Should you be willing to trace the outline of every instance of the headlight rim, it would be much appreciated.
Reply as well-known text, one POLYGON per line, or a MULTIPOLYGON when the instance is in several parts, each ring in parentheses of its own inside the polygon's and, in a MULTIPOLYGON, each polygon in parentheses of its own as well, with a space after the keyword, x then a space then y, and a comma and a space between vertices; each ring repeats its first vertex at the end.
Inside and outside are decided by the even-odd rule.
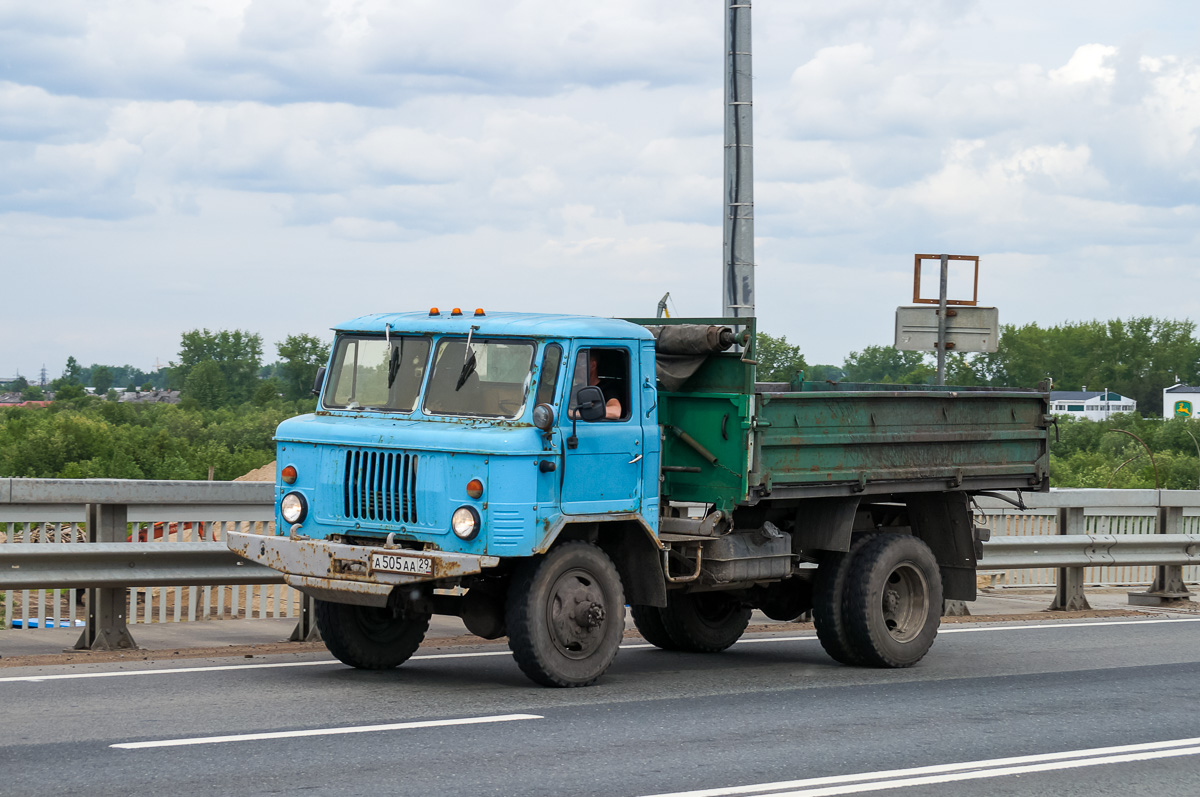
POLYGON ((450 524, 452 533, 459 539, 465 542, 473 541, 479 534, 482 527, 481 517, 477 509, 470 505, 462 505, 456 509, 452 515, 450 524), (472 525, 467 535, 459 532, 457 520, 464 511, 470 517, 472 525))
POLYGON ((295 491, 291 491, 284 495, 280 502, 280 516, 289 524, 303 523, 307 517, 308 509, 307 501, 305 497, 302 493, 295 491), (288 516, 288 512, 287 503, 289 498, 295 498, 299 504, 298 511, 294 519, 288 516))

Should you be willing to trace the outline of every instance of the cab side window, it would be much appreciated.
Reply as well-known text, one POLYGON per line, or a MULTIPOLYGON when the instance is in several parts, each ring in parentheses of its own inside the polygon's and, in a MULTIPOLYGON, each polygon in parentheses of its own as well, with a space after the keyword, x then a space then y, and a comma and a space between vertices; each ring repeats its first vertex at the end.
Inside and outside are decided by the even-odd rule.
POLYGON ((578 354, 574 365, 569 412, 573 414, 575 407, 575 397, 580 387, 590 385, 599 386, 605 398, 606 410, 606 420, 628 420, 631 416, 630 389, 630 361, 628 349, 595 347, 581 350, 578 354))
POLYGON ((562 348, 558 344, 552 343, 546 346, 544 352, 542 366, 539 373, 539 382, 535 400, 535 404, 554 404, 559 372, 563 354, 562 348))

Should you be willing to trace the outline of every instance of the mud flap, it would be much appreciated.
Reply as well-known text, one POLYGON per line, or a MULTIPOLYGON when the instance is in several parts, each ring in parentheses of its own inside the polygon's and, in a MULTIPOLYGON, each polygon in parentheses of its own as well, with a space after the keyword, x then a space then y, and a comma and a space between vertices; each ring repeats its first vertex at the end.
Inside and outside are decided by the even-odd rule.
POLYGON ((909 512, 909 518, 913 533, 928 545, 936 558, 942 578, 944 598, 948 600, 972 601, 976 599, 976 561, 974 532, 966 494, 959 492, 909 495, 905 498, 909 512))

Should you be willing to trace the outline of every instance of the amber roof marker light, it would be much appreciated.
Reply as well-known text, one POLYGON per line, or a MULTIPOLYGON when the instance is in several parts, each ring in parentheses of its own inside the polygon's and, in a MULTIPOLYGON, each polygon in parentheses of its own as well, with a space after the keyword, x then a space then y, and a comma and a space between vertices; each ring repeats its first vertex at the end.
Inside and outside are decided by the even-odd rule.
POLYGON ((476 308, 474 312, 474 316, 479 317, 485 316, 485 311, 481 308, 476 308))
POLYGON ((441 311, 436 307, 432 307, 429 312, 429 316, 439 316, 441 311))

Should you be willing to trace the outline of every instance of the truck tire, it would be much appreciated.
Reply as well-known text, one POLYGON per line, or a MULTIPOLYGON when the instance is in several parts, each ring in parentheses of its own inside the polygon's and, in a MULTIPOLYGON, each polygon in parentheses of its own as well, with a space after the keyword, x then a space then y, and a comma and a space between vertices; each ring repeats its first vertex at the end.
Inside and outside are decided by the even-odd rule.
POLYGON ((821 554, 813 584, 813 600, 812 615, 818 638, 823 648, 830 657, 843 664, 852 665, 862 664, 862 659, 856 652, 847 632, 845 621, 846 590, 851 565, 856 555, 866 543, 878 535, 867 533, 853 536, 849 552, 826 551, 821 554))
POLYGON ((667 630, 663 620, 663 609, 659 607, 643 605, 630 605, 631 616, 638 631, 647 642, 661 649, 671 651, 680 650, 679 646, 671 636, 667 630))
POLYGON ((871 539, 853 558, 848 579, 845 624, 854 650, 868 666, 891 668, 911 667, 927 653, 937 635, 942 605, 942 587, 939 568, 932 552, 923 541, 910 535, 884 534, 871 539))
POLYGON ((530 679, 543 686, 574 687, 591 685, 605 673, 617 653, 624 631, 624 599, 621 581, 613 563, 600 548, 583 540, 562 543, 543 557, 525 561, 516 569, 509 587, 506 614, 509 645, 520 668, 530 679))
POLYGON ((727 593, 717 592, 685 593, 674 592, 668 594, 668 604, 661 612, 664 628, 679 650, 690 652, 719 652, 731 646, 741 637, 749 623, 752 611, 727 593))
POLYGON ((426 613, 395 616, 390 608, 335 603, 315 599, 315 621, 325 645, 334 656, 347 665, 361 669, 379 670, 394 668, 409 659, 419 646, 429 627, 430 615, 426 613))

